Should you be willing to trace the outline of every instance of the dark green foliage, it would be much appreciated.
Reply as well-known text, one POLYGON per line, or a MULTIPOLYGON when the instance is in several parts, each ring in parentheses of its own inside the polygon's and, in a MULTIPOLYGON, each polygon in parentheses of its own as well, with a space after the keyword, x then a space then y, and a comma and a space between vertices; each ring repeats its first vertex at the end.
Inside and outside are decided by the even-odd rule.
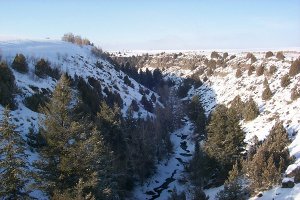
POLYGON ((240 120, 243 118, 244 108, 245 108, 245 104, 241 99, 240 95, 237 95, 231 102, 230 110, 231 109, 232 109, 236 112, 237 116, 240 120))
POLYGON ((206 195, 201 187, 195 187, 193 194, 192 200, 209 200, 209 196, 206 196, 206 195))
POLYGON ((265 88, 262 94, 262 99, 266 101, 272 99, 270 98, 274 95, 273 94, 269 86, 268 81, 265 85, 264 83, 265 87, 264 85, 265 88))
POLYGON ((192 86, 197 87, 201 86, 202 84, 203 83, 199 80, 195 80, 191 78, 188 78, 184 79, 180 86, 178 88, 177 93, 178 97, 182 98, 186 97, 188 92, 191 88, 192 86))
POLYGON ((50 66, 50 63, 42 58, 36 63, 35 68, 35 73, 38 77, 42 78, 46 78, 44 77, 49 76, 57 80, 59 79, 60 75, 60 73, 58 69, 57 68, 53 68, 53 70, 50 66))
POLYGON ((224 185, 224 189, 219 192, 216 197, 217 200, 245 200, 246 198, 244 195, 244 190, 243 192, 242 186, 239 179, 240 173, 238 167, 238 163, 236 163, 233 167, 229 174, 228 178, 224 185))
POLYGON ((152 113, 154 110, 153 105, 150 99, 149 101, 146 96, 147 95, 143 95, 141 101, 140 101, 142 105, 143 105, 145 110, 147 110, 147 111, 152 113))
POLYGON ((290 79, 289 74, 285 74, 281 79, 281 86, 283 87, 287 87, 290 83, 290 79))
POLYGON ((204 139, 206 134, 205 128, 206 124, 206 120, 205 111, 201 104, 199 96, 193 96, 193 97, 187 107, 188 115, 190 119, 194 122, 196 129, 195 127, 195 132, 203 139, 204 139))
POLYGON ((30 199, 29 192, 30 192, 26 186, 29 181, 29 176, 27 162, 27 157, 28 157, 25 153, 25 142, 22 137, 19 133, 15 131, 15 127, 10 123, 10 117, 8 108, 6 108, 3 114, 3 118, 0 124, 0 179, 0 199, 30 199))
POLYGON ((296 59, 292 64, 289 71, 289 75, 292 77, 298 74, 299 72, 300 74, 300 59, 296 59))
POLYGON ((27 73, 28 71, 28 64, 27 64, 25 56, 22 54, 16 54, 16 55, 12 64, 12 68, 21 73, 27 73))
POLYGON ((204 148, 200 146, 198 141, 196 141, 195 146, 195 152, 191 161, 189 165, 189 167, 191 178, 193 182, 193 184, 199 187, 203 187, 207 182, 214 169, 214 166, 211 164, 214 164, 210 157, 209 157, 203 149, 204 148))
POLYGON ((124 83, 129 86, 133 85, 132 84, 131 81, 130 81, 128 76, 126 75, 124 78, 124 83))
POLYGON ((268 58, 274 56, 273 52, 269 51, 267 52, 266 53, 265 58, 268 58))
POLYGON ((137 102, 135 102, 137 101, 133 99, 131 103, 130 107, 133 111, 138 112, 139 111, 139 107, 137 102))
POLYGON ((236 161, 241 157, 241 153, 244 149, 245 143, 244 144, 245 135, 241 128, 239 124, 239 119, 234 110, 226 108, 226 106, 222 105, 218 105, 212 114, 211 118, 207 127, 207 140, 205 144, 205 152, 212 158, 216 160, 218 164, 217 168, 218 168, 220 172, 219 177, 226 176, 226 175, 236 161))
POLYGON ((0 64, 0 104, 4 106, 7 106, 14 107, 14 100, 13 95, 16 89, 15 82, 15 78, 12 72, 8 67, 6 63, 2 62, 0 64))
POLYGON ((274 185, 278 184, 282 174, 291 161, 287 147, 290 142, 286 131, 281 122, 277 122, 271 130, 265 141, 263 143, 257 150, 256 154, 245 163, 244 165, 248 178, 250 181, 250 187, 253 192, 271 188, 274 185))
POLYGON ((279 51, 281 52, 277 52, 276 57, 278 60, 284 60, 285 56, 284 56, 283 52, 279 51))
POLYGON ((184 192, 179 193, 179 195, 176 188, 175 187, 172 191, 171 196, 167 199, 170 200, 186 200, 186 196, 184 192))
POLYGON ((245 120, 246 121, 250 121, 254 119, 259 115, 259 111, 258 107, 256 103, 253 99, 253 98, 250 97, 248 101, 245 104, 245 106, 243 112, 243 116, 245 120))
POLYGON ((31 109, 33 111, 38 112, 39 107, 41 106, 45 106, 45 104, 49 101, 49 97, 47 96, 50 94, 43 92, 39 92, 37 93, 36 93, 30 96, 25 98, 24 103, 25 104, 27 108, 31 109))
POLYGON ((67 193, 71 188, 75 188, 80 180, 88 183, 90 180, 92 183, 85 186, 83 196, 91 192, 99 197, 103 196, 104 190, 109 186, 106 181, 107 173, 108 162, 107 157, 107 151, 103 143, 100 132, 81 119, 80 123, 72 120, 72 110, 70 110, 71 94, 70 84, 66 76, 62 76, 54 91, 51 99, 42 110, 45 115, 41 122, 43 129, 40 131, 46 144, 40 148, 39 152, 41 159, 35 163, 35 167, 39 169, 38 174, 38 186, 51 197, 55 193, 67 193), (102 180, 101 183, 97 181, 101 176, 102 180), (92 179, 96 181, 95 185, 92 179))
POLYGON ((93 116, 96 116, 97 112, 99 112, 99 102, 104 99, 103 98, 101 91, 101 86, 99 82, 95 79, 91 77, 88 78, 88 83, 81 77, 78 79, 77 88, 80 94, 80 98, 84 104, 86 106, 82 107, 84 113, 89 114, 93 116))

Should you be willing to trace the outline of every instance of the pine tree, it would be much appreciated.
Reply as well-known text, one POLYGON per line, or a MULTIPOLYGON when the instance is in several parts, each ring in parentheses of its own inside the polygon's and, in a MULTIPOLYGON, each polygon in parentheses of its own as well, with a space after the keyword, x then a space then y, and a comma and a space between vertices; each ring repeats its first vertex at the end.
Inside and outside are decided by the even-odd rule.
POLYGON ((258 107, 256 103, 251 96, 248 101, 245 104, 244 111, 243 113, 245 121, 250 121, 254 119, 259 115, 259 111, 258 107))
MULTIPOLYGON (((50 196, 54 195, 54 193, 65 193, 71 188, 75 188, 76 184, 78 184, 79 180, 86 182, 101 175, 97 174, 106 167, 106 151, 102 140, 101 135, 98 131, 83 120, 80 123, 72 120, 71 110, 70 106, 72 94, 71 93, 70 84, 66 76, 63 75, 57 85, 53 93, 51 100, 41 109, 44 115, 41 124, 42 129, 40 134, 44 137, 45 144, 39 151, 41 159, 35 163, 36 168, 38 169, 39 187, 50 196)), ((98 183, 90 185, 86 185, 84 189, 84 194, 97 191, 98 196, 100 192, 96 190, 101 184, 98 183)))
POLYGON ((272 187, 274 185, 278 184, 281 177, 281 175, 275 165, 272 154, 268 159, 266 167, 262 175, 262 179, 264 180, 264 187, 268 189, 272 187))
POLYGON ((232 170, 229 173, 228 179, 226 181, 224 185, 224 189, 218 193, 216 199, 219 200, 232 200, 237 199, 241 200, 246 199, 243 194, 243 190, 239 179, 239 174, 238 163, 236 162, 233 166, 232 170))
POLYGON ((27 159, 28 156, 25 152, 25 142, 19 133, 15 131, 15 127, 9 122, 10 120, 9 111, 6 107, 3 114, 3 119, 0 124, 0 179, 0 199, 10 199, 14 200, 21 199, 30 199, 29 192, 30 192, 27 188, 27 184, 29 180, 29 175, 27 159))
POLYGON ((205 111, 200 101, 200 100, 199 96, 193 96, 190 103, 188 105, 188 114, 190 118, 194 123, 196 127, 196 133, 201 134, 199 135, 203 138, 205 138, 205 134, 206 118, 205 111))
POLYGON ((241 120, 242 118, 245 105, 245 104, 242 100, 240 96, 241 95, 237 95, 231 102, 231 104, 230 108, 236 111, 236 113, 239 119, 241 120))
POLYGON ((241 157, 241 153, 244 149, 245 144, 244 141, 245 136, 239 124, 239 120, 236 114, 236 112, 231 109, 227 109, 224 105, 218 105, 212 115, 209 123, 207 129, 207 140, 205 144, 205 150, 208 155, 213 158, 219 163, 221 172, 220 174, 224 176, 228 172, 235 162, 237 160, 241 157))

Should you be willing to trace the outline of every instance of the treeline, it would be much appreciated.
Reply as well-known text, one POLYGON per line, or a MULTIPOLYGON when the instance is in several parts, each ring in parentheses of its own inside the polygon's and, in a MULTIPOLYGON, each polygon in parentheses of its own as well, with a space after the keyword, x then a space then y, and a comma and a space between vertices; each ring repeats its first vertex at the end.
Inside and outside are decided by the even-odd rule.
POLYGON ((63 35, 62 40, 68 42, 79 45, 79 46, 86 45, 93 45, 87 38, 83 38, 79 35, 76 35, 76 36, 72 33, 67 33, 63 35))

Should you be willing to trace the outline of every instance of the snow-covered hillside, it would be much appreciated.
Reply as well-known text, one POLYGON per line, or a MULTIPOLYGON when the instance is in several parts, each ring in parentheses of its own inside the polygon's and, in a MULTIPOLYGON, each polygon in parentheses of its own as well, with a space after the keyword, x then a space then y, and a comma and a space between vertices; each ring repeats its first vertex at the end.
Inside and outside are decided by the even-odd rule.
MULTIPOLYGON (((13 41, 0 41, 0 53, 2 60, 7 62, 10 66, 16 54, 22 53, 25 56, 28 63, 29 72, 24 74, 18 72, 12 69, 15 77, 17 87, 20 91, 15 97, 18 108, 12 112, 13 118, 16 124, 22 132, 27 132, 29 127, 33 125, 33 126, 37 127, 38 123, 38 113, 32 111, 24 106, 23 102, 26 97, 31 95, 38 91, 47 90, 53 91, 56 84, 56 80, 50 77, 44 78, 40 78, 34 74, 34 67, 37 61, 42 58, 50 62, 52 68, 58 68, 61 72, 65 72, 73 77, 76 75, 85 79, 86 81, 90 76, 101 82, 102 90, 106 87, 112 92, 116 92, 120 94, 124 104, 121 112, 125 115, 133 99, 140 105, 139 113, 134 113, 135 116, 145 117, 152 114, 146 111, 140 103, 142 96, 139 91, 139 88, 147 89, 130 78, 132 86, 130 87, 124 83, 124 78, 125 74, 121 71, 117 71, 114 66, 107 61, 100 57, 94 56, 91 52, 91 46, 84 46, 82 47, 68 42, 49 40, 15 40, 13 41), (96 67, 96 62, 100 62, 102 67, 96 67)), ((149 99, 153 92, 151 90, 147 97, 149 99)), ((0 106, 0 110, 2 110, 3 106, 0 106)), ((103 95, 106 94, 102 91, 103 95)), ((157 97, 159 96, 155 93, 157 97)))
MULTIPOLYGON (((231 101, 239 94, 244 102, 251 97, 255 100, 259 107, 260 113, 257 118, 249 122, 242 121, 241 124, 243 129, 246 134, 246 143, 255 135, 261 140, 265 138, 276 121, 282 120, 292 142, 288 147, 291 155, 296 157, 295 162, 286 169, 286 175, 300 165, 300 99, 294 100, 291 99, 291 89, 300 87, 300 74, 290 78, 290 84, 286 87, 281 87, 281 78, 286 74, 288 74, 292 61, 299 58, 300 52, 297 48, 290 51, 284 51, 284 60, 277 59, 275 51, 273 56, 266 58, 266 51, 258 51, 252 52, 257 60, 251 63, 251 59, 247 58, 248 52, 229 51, 229 55, 224 58, 225 62, 219 62, 217 58, 211 58, 211 52, 203 52, 199 51, 178 53, 180 52, 157 52, 154 54, 148 54, 137 63, 138 67, 147 68, 152 70, 157 67, 164 69, 163 73, 180 84, 182 78, 193 77, 198 77, 203 80, 203 85, 198 88, 192 87, 188 93, 188 99, 196 94, 200 96, 207 115, 215 108, 216 104, 224 104, 229 106, 231 101), (264 88, 263 83, 265 78, 267 79, 273 94, 272 98, 268 101, 262 100, 262 95, 264 88), (263 65, 265 72, 261 75, 256 75, 255 69, 251 75, 248 75, 248 69, 251 65, 256 69, 263 65), (216 64, 212 74, 208 76, 208 68, 207 64, 210 60, 214 60, 216 64), (236 77, 236 72, 238 68, 242 71, 241 77, 236 77), (275 73, 269 73, 271 66, 276 68, 275 73)), ((282 189, 283 193, 288 195, 277 196, 277 193, 272 190, 266 193, 268 198, 283 199, 289 199, 298 198, 295 196, 299 187, 299 183, 292 189, 282 189)), ((209 189, 205 192, 210 195, 210 199, 214 199, 214 195, 223 187, 209 189)), ((135 54, 131 52, 122 56, 126 57, 135 54)), ((219 52, 221 59, 223 52, 219 52)), ((136 55, 143 55, 138 53, 136 55)))

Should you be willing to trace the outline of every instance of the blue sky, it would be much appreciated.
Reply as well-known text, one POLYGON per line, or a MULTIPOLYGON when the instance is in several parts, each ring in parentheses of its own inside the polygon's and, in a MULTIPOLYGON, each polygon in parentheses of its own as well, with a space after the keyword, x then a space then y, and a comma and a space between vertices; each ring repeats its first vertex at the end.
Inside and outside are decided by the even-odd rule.
POLYGON ((154 49, 222 49, 300 47, 300 0, 216 0, 212 1, 206 0, 148 0, 85 0, 0 0, 0 25, 1 29, 0 36, 8 36, 41 39, 45 38, 60 39, 64 33, 71 32, 88 38, 93 42, 107 50, 154 49))

